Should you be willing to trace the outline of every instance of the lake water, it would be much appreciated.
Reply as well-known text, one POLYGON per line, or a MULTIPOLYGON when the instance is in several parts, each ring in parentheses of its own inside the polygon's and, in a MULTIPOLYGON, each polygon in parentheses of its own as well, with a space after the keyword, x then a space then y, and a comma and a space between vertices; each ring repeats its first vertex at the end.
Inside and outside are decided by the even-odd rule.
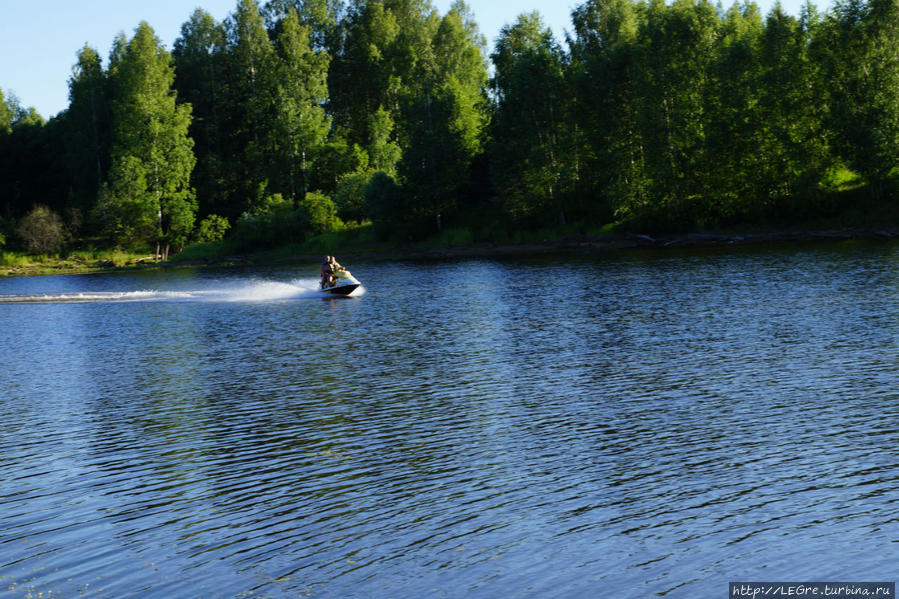
POLYGON ((726 597, 729 580, 895 581, 899 537, 899 244, 848 242, 823 245, 545 256, 491 260, 349 263, 366 290, 359 298, 321 299, 315 290, 317 266, 183 271, 0 279, 0 595, 11 597, 320 597, 325 598, 726 597))

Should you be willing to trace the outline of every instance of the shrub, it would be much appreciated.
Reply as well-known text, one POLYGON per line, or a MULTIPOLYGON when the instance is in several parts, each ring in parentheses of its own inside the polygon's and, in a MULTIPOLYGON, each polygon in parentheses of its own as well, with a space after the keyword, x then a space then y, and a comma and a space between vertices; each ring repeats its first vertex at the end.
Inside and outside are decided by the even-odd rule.
POLYGON ((409 198, 400 185, 389 175, 383 172, 377 172, 372 176, 365 189, 365 216, 373 221, 379 237, 406 241, 411 239, 416 228, 415 217, 409 205, 409 198))
POLYGON ((290 201, 284 199, 278 194, 271 196, 253 213, 244 213, 237 222, 232 238, 241 250, 265 249, 291 242, 299 243, 311 236, 340 231, 343 227, 343 223, 337 216, 337 210, 330 197, 319 192, 309 192, 294 210, 290 201))
POLYGON ((31 262, 26 256, 13 253, 0 252, 0 266, 9 267, 21 267, 26 266, 31 262))
POLYGON ((320 192, 309 192, 299 204, 296 218, 302 230, 309 231, 314 235, 318 235, 341 230, 343 224, 337 216, 337 209, 333 201, 326 195, 320 192))
POLYGON ((358 171, 343 176, 339 181, 333 199, 341 219, 359 221, 363 220, 364 216, 365 191, 372 173, 362 171, 358 171))
POLYGON ((465 246, 471 244, 475 238, 469 229, 462 227, 445 229, 439 236, 439 244, 443 247, 465 246))
POLYGON ((292 209, 291 202, 285 199, 279 194, 265 197, 253 211, 242 214, 236 224, 233 238, 241 249, 250 250, 272 247, 288 239, 292 230, 292 209))
POLYGON ((16 230, 17 234, 28 251, 37 254, 55 253, 59 251, 67 240, 66 230, 60 216, 45 206, 37 206, 21 220, 16 230))
POLYGON ((195 233, 195 238, 197 242, 206 243, 218 241, 224 238, 225 234, 230 227, 230 224, 226 218, 213 214, 207 217, 200 222, 195 233))
POLYGON ((397 212, 397 208, 401 208, 402 196, 400 188, 391 176, 383 172, 377 172, 369 180, 364 191, 364 208, 366 216, 374 221, 386 221, 397 212))

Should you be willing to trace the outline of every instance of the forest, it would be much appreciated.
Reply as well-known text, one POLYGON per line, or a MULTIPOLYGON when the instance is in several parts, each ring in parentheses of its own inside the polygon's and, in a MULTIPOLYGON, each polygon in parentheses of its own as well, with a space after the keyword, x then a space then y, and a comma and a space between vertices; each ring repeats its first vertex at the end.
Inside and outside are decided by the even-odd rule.
POLYGON ((529 232, 554 229, 589 235, 614 230, 690 232, 717 228, 794 226, 830 219, 897 222, 895 169, 899 155, 899 0, 841 0, 825 13, 807 2, 797 18, 777 5, 765 16, 752 1, 723 8, 704 0, 588 0, 573 9, 567 39, 559 43, 536 12, 513 16, 490 47, 462 0, 441 16, 427 0, 241 0, 222 23, 199 8, 189 16, 169 51, 146 22, 116 39, 107 60, 87 45, 78 51, 69 82, 69 107, 48 121, 0 88, 0 249, 50 253, 87 243, 152 251, 164 258, 192 244, 225 241, 245 252, 328 236, 353 234, 406 243, 440 235, 454 235, 458 242, 510 242, 529 232))

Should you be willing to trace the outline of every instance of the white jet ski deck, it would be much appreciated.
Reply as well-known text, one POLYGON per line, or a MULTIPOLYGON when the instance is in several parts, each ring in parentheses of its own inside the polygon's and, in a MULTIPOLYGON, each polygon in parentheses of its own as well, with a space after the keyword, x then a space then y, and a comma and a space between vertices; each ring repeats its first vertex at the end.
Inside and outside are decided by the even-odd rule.
POLYGON ((320 287, 320 291, 327 294, 345 296, 350 294, 362 285, 347 269, 341 269, 333 274, 333 283, 329 285, 323 282, 320 287))

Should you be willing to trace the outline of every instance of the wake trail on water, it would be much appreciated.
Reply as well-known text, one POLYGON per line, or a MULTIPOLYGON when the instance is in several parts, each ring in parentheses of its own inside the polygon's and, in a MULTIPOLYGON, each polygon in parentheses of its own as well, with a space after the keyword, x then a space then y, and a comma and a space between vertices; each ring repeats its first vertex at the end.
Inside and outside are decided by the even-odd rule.
POLYGON ((319 291, 319 280, 306 278, 285 282, 265 280, 256 280, 229 282, 223 285, 197 290, 146 290, 124 291, 96 291, 74 292, 0 295, 0 303, 75 303, 152 302, 156 301, 189 302, 267 302, 300 299, 312 299, 324 297, 319 291))

